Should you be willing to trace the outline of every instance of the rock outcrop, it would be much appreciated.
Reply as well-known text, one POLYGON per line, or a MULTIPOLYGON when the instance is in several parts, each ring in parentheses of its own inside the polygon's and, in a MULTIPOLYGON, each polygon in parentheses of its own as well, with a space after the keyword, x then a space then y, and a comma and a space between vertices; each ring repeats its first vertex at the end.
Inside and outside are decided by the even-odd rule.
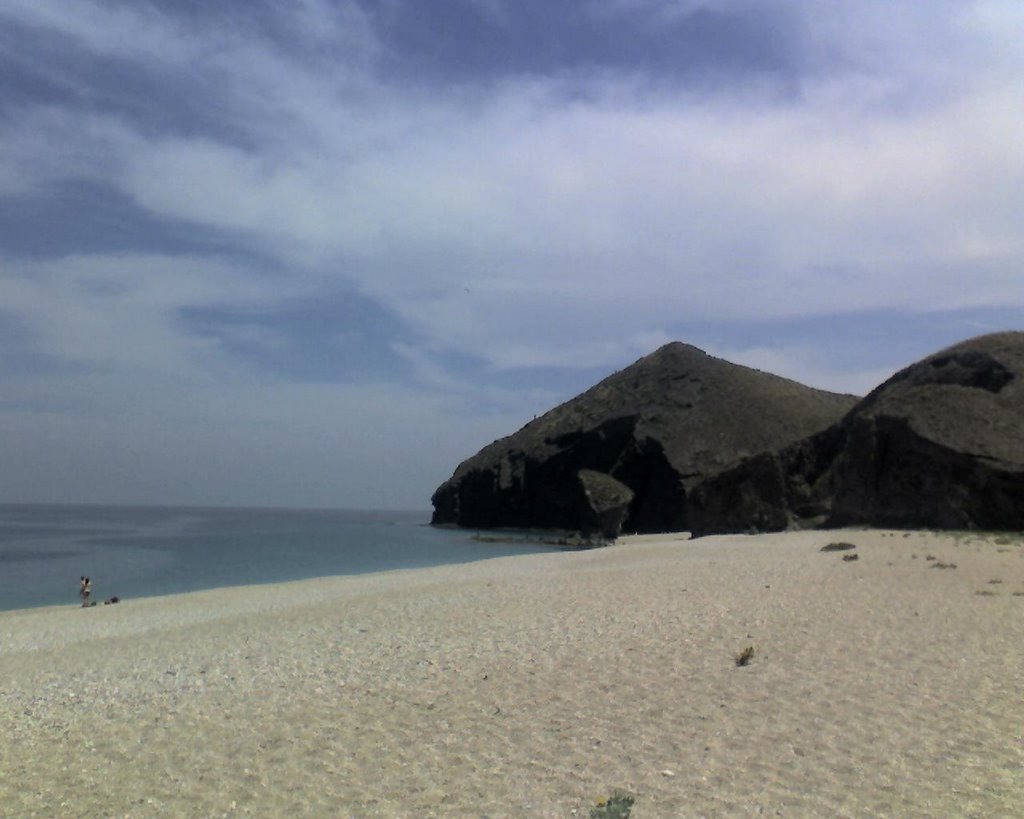
POLYGON ((758 454, 701 482, 688 496, 687 517, 694 535, 819 525, 860 525, 923 528, 1024 529, 1024 332, 1006 332, 971 339, 930 356, 896 374, 857 404, 837 425, 776 451, 758 454))
POLYGON ((599 482, 593 475, 580 479, 581 469, 606 475, 634 494, 618 524, 627 531, 650 532, 687 530, 686 497, 694 484, 740 459, 768 449, 778 449, 828 427, 855 405, 857 398, 813 389, 789 380, 717 359, 694 347, 673 342, 524 426, 519 432, 491 444, 461 464, 433 496, 433 523, 480 528, 516 527, 573 530, 599 530, 611 538, 614 502, 588 506, 580 497, 599 482))
POLYGON ((599 537, 605 539, 613 539, 618 536, 628 515, 630 505, 635 496, 634 492, 628 487, 609 475, 587 469, 583 469, 576 473, 581 493, 579 519, 579 530, 588 538, 599 537))

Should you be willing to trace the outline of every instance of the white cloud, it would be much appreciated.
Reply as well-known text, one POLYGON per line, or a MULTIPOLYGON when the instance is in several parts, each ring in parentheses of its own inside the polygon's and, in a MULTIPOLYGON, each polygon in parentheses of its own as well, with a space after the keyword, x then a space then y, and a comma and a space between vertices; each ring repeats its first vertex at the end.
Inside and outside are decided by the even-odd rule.
POLYGON ((805 345, 779 345, 768 347, 712 346, 706 351, 715 356, 739 364, 783 377, 821 389, 846 394, 865 395, 893 374, 896 368, 878 367, 853 370, 837 373, 818 349, 805 345))
POLYGON ((118 156, 111 147, 129 144, 133 138, 131 132, 112 119, 66 110, 52 105, 42 105, 21 111, 18 116, 0 120, 0 195, 43 194, 70 180, 109 179, 121 165, 118 156))
POLYGON ((257 275, 235 263, 210 257, 125 254, 66 257, 39 263, 13 259, 0 260, 0 308, 7 315, 16 317, 32 338, 38 352, 79 367, 158 372, 166 375, 196 373, 211 377, 224 365, 212 344, 184 333, 177 314, 181 308, 229 302, 257 302, 280 298, 288 292, 280 282, 257 275))
MULTIPOLYGON (((880 111, 877 85, 833 74, 807 82, 801 100, 784 102, 745 93, 707 97, 649 91, 641 84, 595 79, 587 101, 568 101, 559 83, 534 79, 497 88, 489 98, 380 89, 369 97, 337 95, 331 78, 256 41, 229 44, 215 62, 228 91, 254 85, 261 96, 231 98, 256 144, 245 149, 204 138, 156 138, 126 131, 123 123, 94 119, 79 151, 53 161, 82 168, 92 156, 141 204, 158 214, 234 232, 244 241, 302 267, 343 259, 365 292, 395 305, 442 346, 520 346, 510 308, 538 309, 538 297, 564 318, 593 316, 595 327, 640 292, 651 304, 644 314, 655 326, 681 313, 736 317, 804 314, 834 309, 838 299, 854 309, 900 308, 938 309, 1001 298, 1007 271, 1019 268, 1022 251, 1015 215, 1021 212, 1024 153, 1019 144, 1024 96, 1013 76, 983 75, 914 106, 880 111), (971 265, 971 286, 965 290, 959 262, 971 265)), ((928 31, 948 38, 948 23, 923 27, 910 6, 892 33, 848 9, 852 32, 845 42, 867 39, 866 51, 891 53, 894 40, 927 43, 928 31)), ((143 29, 164 52, 174 52, 180 39, 151 16, 104 18, 107 26, 126 35, 143 29)), ((532 337, 536 357, 585 331, 585 322, 562 319, 532 337)), ((100 48, 115 47, 90 24, 77 34, 100 48)), ((812 30, 838 38, 821 17, 811 14, 812 30)), ((308 3, 304 13, 325 20, 331 9, 308 3)), ((974 31, 990 32, 978 10, 974 31)), ((987 25, 1003 22, 1007 11, 996 10, 987 25)))
POLYGON ((151 59, 177 53, 183 58, 195 54, 195 40, 172 18, 159 14, 153 5, 116 5, 88 0, 6 0, 0 16, 13 22, 60 34, 74 40, 89 51, 107 56, 118 56, 151 59))
MULTIPOLYGON (((777 2, 802 17, 811 65, 791 97, 752 84, 696 93, 642 76, 512 77, 485 87, 387 84, 372 69, 385 47, 356 4, 307 0, 281 17, 282 31, 301 32, 309 47, 298 51, 243 26, 201 24, 141 6, 58 0, 10 0, 0 17, 62 33, 92 54, 138 62, 181 83, 231 136, 161 131, 129 115, 40 103, 0 122, 0 194, 40 194, 71 179, 110 184, 152 215, 222 233, 282 272, 275 278, 258 275, 236 260, 193 253, 78 256, 40 261, 0 258, 0 309, 26 327, 38 351, 76 367, 76 376, 22 378, 15 386, 23 400, 77 410, 40 416, 9 410, 0 421, 5 443, 24 453, 19 436, 46 436, 84 467, 105 446, 119 453, 127 487, 136 455, 177 476, 201 468, 211 492, 230 472, 281 471, 264 486, 301 485, 307 496, 369 499, 356 480, 384 463, 449 464, 561 397, 539 389, 518 394, 481 387, 440 362, 443 352, 478 356, 490 372, 520 368, 621 366, 671 338, 680 325, 784 321, 849 311, 921 312, 1024 305, 1024 244, 1018 224, 1024 205, 1024 91, 1019 37, 1024 21, 1018 5, 1003 2, 915 4, 870 2, 822 8, 777 2), (178 320, 181 308, 261 303, 353 288, 405 319, 424 343, 393 345, 415 373, 408 387, 297 385, 240 365, 215 341, 191 336, 178 320)), ((840 366, 806 344, 720 345, 717 354, 821 386, 863 393, 888 372, 840 366)), ((698 3, 621 0, 612 6, 644 5, 650 13, 678 13, 698 3)), ((284 342, 274 332, 243 327, 247 342, 272 348, 284 342)), ((497 14, 501 4, 474 0, 497 14)))

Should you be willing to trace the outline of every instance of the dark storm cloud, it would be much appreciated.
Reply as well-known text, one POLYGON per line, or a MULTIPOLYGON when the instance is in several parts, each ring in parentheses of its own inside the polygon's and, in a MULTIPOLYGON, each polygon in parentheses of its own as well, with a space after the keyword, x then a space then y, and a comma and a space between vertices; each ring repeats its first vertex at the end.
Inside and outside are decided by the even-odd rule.
POLYGON ((701 6, 687 13, 668 16, 656 8, 614 8, 612 4, 526 0, 491 5, 457 0, 442 2, 363 2, 385 47, 383 65, 395 74, 414 79, 468 82, 492 80, 520 74, 547 75, 578 71, 616 70, 689 80, 764 74, 790 79, 801 70, 800 29, 795 17, 783 9, 758 4, 721 10, 701 6))
POLYGON ((227 241, 222 233, 189 223, 155 216, 139 208, 135 202, 114 186, 95 181, 67 180, 36 191, 23 192, 0 198, 0 246, 8 254, 39 259, 81 253, 135 252, 236 254, 244 256, 242 249, 227 241))

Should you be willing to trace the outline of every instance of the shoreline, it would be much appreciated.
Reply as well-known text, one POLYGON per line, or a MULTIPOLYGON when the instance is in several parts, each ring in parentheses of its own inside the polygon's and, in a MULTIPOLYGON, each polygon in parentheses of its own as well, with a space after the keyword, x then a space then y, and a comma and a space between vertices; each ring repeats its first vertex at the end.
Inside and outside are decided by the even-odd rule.
POLYGON ((13 816, 51 816, 61 805, 82 815, 155 816, 172 815, 587 816, 596 801, 621 791, 635 796, 633 816, 902 814, 1007 815, 1024 797, 1024 741, 1019 720, 1020 646, 1024 636, 1024 535, 885 531, 856 529, 688 539, 688 535, 631 536, 605 548, 490 558, 470 563, 219 589, 126 601, 81 612, 76 605, 0 612, 0 725, 10 740, 0 746, 0 799, 13 816), (819 549, 838 539, 856 544, 856 562, 819 549), (755 650, 749 666, 737 667, 734 657, 749 645, 755 650))
MULTIPOLYGON (((559 550, 555 544, 535 538, 507 536, 491 538, 478 538, 471 535, 471 530, 458 530, 465 542, 473 544, 477 549, 470 554, 451 555, 445 553, 445 543, 440 546, 440 562, 419 563, 425 555, 429 557, 432 544, 423 544, 423 554, 411 558, 406 554, 392 566, 364 565, 355 560, 349 561, 350 565, 320 567, 308 575, 305 570, 298 576, 261 580, 222 580, 210 581, 213 585, 174 589, 152 589, 153 584, 150 577, 144 577, 144 588, 136 593, 127 585, 107 580, 101 596, 93 596, 93 607, 102 607, 109 596, 118 596, 118 603, 201 592, 252 586, 257 587, 269 587, 281 584, 340 577, 352 577, 425 568, 451 566, 489 560, 508 554, 541 553, 559 550), (487 549, 486 544, 492 540, 495 547, 506 547, 507 551, 497 548, 487 549)), ((68 583, 61 593, 65 602, 44 602, 37 605, 24 605, 12 608, 0 608, 0 616, 7 613, 70 608, 81 608, 81 598, 74 594, 75 583, 68 583)), ((418 527, 430 528, 429 524, 412 524, 418 527)))

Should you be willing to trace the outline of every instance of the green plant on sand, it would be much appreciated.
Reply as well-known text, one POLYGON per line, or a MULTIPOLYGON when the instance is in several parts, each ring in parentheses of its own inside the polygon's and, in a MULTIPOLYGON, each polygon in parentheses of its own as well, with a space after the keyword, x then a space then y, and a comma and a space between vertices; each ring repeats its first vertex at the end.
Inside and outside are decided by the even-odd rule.
POLYGON ((628 819, 635 799, 632 795, 624 793, 615 793, 606 800, 600 800, 590 813, 590 819, 628 819))
POLYGON ((753 658, 755 652, 753 646, 748 646, 734 657, 735 664, 738 666, 747 666, 753 658))

